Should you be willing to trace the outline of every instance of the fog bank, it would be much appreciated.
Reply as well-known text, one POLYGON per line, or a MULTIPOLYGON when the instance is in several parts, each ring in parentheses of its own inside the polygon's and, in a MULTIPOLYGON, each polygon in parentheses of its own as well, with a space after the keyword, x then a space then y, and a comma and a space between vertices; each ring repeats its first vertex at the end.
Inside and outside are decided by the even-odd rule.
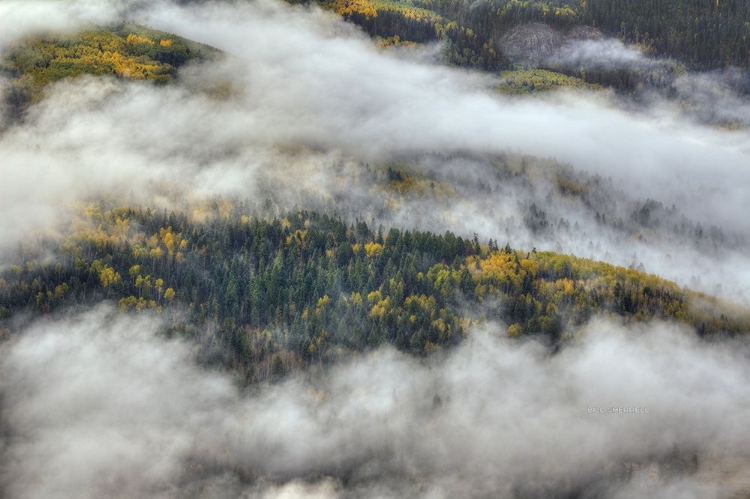
POLYGON ((38 320, 4 346, 0 358, 1 435, 0 484, 5 495, 22 498, 73 497, 456 497, 514 496, 519 497, 560 497, 573 493, 596 497, 629 497, 644 493, 666 497, 719 497, 735 490, 741 480, 715 480, 714 473, 747 458, 750 366, 747 348, 736 344, 700 344, 692 333, 663 323, 626 328, 598 320, 586 326, 575 343, 552 358, 538 342, 510 340, 494 324, 472 331, 464 344, 444 355, 421 361, 385 348, 330 368, 329 372, 302 376, 239 395, 229 377, 202 370, 193 363, 190 344, 153 335, 160 324, 153 318, 123 316, 104 306, 62 321, 38 320), (612 407, 639 412, 610 413, 612 407))

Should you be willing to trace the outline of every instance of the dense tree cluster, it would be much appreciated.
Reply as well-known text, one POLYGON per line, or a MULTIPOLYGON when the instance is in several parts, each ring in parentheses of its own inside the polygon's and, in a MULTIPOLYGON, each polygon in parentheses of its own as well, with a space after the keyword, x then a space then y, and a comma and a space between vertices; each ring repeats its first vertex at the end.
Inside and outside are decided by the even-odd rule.
POLYGON ((510 70, 501 72, 501 78, 498 90, 507 94, 525 94, 536 92, 553 90, 561 87, 597 90, 602 90, 601 86, 597 84, 588 84, 583 79, 544 69, 520 69, 518 70, 510 70))
POLYGON ((614 314, 634 320, 669 318, 695 325, 703 333, 742 333, 748 329, 747 318, 696 306, 705 300, 655 276, 584 259, 544 252, 522 253, 491 241, 486 245, 454 235, 372 227, 363 220, 349 225, 337 218, 313 212, 293 212, 282 218, 263 219, 250 216, 242 204, 218 201, 204 212, 200 223, 183 214, 161 213, 145 208, 87 206, 65 240, 46 243, 18 254, 14 265, 0 273, 0 315, 7 320, 21 310, 45 314, 65 306, 88 305, 107 299, 116 302, 122 312, 188 310, 188 319, 173 313, 174 331, 195 331, 195 324, 217 329, 211 347, 250 379, 263 378, 300 365, 324 362, 350 351, 362 351, 387 342, 416 355, 459 343, 472 321, 497 320, 508 324, 511 336, 545 334, 555 344, 563 340, 565 332, 598 314, 614 314))
POLYGON ((658 54, 677 58, 699 69, 705 69, 729 66, 750 67, 750 4, 744 0, 669 0, 626 2, 614 0, 596 0, 586 2, 582 17, 584 21, 599 27, 608 33, 619 36, 628 41, 645 45, 658 54))
MULTIPOLYGON (((591 27, 600 30, 606 36, 617 37, 626 42, 637 44, 652 55, 680 60, 693 69, 711 69, 732 66, 748 67, 750 61, 750 3, 739 0, 680 0, 621 2, 616 0, 489 0, 484 2, 460 0, 338 0, 331 4, 336 12, 360 26, 371 35, 391 39, 396 36, 402 42, 442 41, 446 60, 450 63, 489 70, 510 69, 514 61, 506 52, 502 41, 516 26, 542 23, 565 35, 580 38, 591 27)), ((569 75, 583 78, 589 83, 615 87, 630 92, 647 83, 661 83, 683 70, 679 64, 665 64, 657 68, 576 68, 548 66, 547 69, 560 70, 569 75)))
POLYGON ((400 2, 389 0, 338 0, 333 3, 334 10, 345 18, 360 26, 371 35, 390 40, 398 40, 399 44, 408 43, 425 43, 441 41, 444 45, 444 55, 449 62, 462 66, 469 66, 494 71, 500 69, 507 62, 497 50, 492 40, 477 36, 473 30, 439 14, 432 5, 420 5, 416 3, 400 2))

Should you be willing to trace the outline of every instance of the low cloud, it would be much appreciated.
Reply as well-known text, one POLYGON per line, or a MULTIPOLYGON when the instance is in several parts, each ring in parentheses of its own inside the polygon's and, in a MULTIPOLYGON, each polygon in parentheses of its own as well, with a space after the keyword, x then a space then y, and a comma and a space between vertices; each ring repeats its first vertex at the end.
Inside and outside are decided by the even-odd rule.
MULTIPOLYGON (((673 108, 658 102, 653 111, 632 113, 614 105, 610 95, 562 92, 533 99, 508 99, 495 93, 491 77, 398 57, 376 48, 364 35, 328 12, 264 0, 256 2, 176 5, 168 2, 103 3, 99 11, 86 2, 41 2, 33 5, 51 14, 30 16, 54 30, 60 9, 77 9, 113 19, 125 12, 137 21, 217 46, 231 54, 226 61, 182 69, 179 84, 167 87, 105 79, 78 78, 52 85, 45 100, 30 108, 24 119, 0 135, 0 153, 3 157, 0 208, 3 251, 13 250, 28 233, 59 230, 67 214, 60 206, 83 200, 103 198, 173 209, 218 195, 261 201, 271 193, 282 207, 332 207, 339 212, 378 216, 380 221, 441 232, 448 229, 469 237, 474 233, 519 246, 583 254, 623 265, 643 263, 648 271, 661 273, 686 285, 701 274, 704 290, 713 291, 721 283, 727 293, 741 297, 747 287, 750 262, 743 250, 750 228, 746 214, 750 209, 747 129, 729 133, 693 124, 673 108), (427 173, 443 178, 454 171, 454 180, 484 175, 486 170, 477 166, 507 152, 553 158, 578 171, 610 179, 626 200, 608 219, 627 218, 649 198, 677 208, 692 225, 701 224, 707 234, 713 225, 731 236, 717 244, 728 252, 707 266, 706 248, 673 240, 664 225, 645 235, 602 228, 593 222, 596 209, 579 204, 549 204, 544 194, 555 188, 544 182, 510 191, 501 198, 464 187, 459 201, 406 203, 396 211, 384 208, 384 197, 363 177, 358 185, 346 184, 347 174, 360 172, 359 161, 378 163, 433 155, 448 157, 465 155, 489 158, 460 166, 456 161, 422 161, 427 173), (533 203, 547 211, 553 225, 564 215, 571 223, 570 234, 557 231, 546 236, 528 232, 521 220, 533 203), (413 213, 436 214, 416 218, 413 213)), ((576 42, 590 48, 588 52, 625 62, 638 54, 616 42, 588 39, 576 42), (610 46, 611 50, 590 49, 594 43, 610 46)), ((700 95, 703 104, 715 101, 709 91, 686 90, 700 95)), ((0 17, 0 33, 10 27, 12 17, 0 17)), ((502 182, 478 178, 476 184, 502 186, 502 182)), ((13 12, 25 12, 17 2, 10 4, 13 12)))
POLYGON ((636 69, 640 67, 655 66, 662 63, 649 58, 639 49, 625 44, 617 39, 605 38, 607 39, 595 39, 573 40, 569 41, 555 51, 545 62, 550 65, 576 68, 621 69, 636 69))
POLYGON ((734 124, 744 126, 750 125, 750 101, 747 96, 750 92, 750 71, 735 69, 730 69, 724 71, 699 74, 685 74, 674 81, 673 88, 688 113, 705 122, 712 122, 730 125, 734 124))
POLYGON ((6 0, 0 6, 0 54, 10 44, 22 37, 35 34, 41 31, 67 31, 77 29, 89 23, 105 24, 115 19, 118 13, 118 4, 122 7, 136 2, 128 2, 85 0, 34 0, 30 1, 16 0, 6 0))
POLYGON ((191 344, 154 336, 159 324, 154 318, 122 316, 105 306, 64 320, 35 322, 3 347, 0 363, 2 446, 0 481, 4 494, 19 498, 74 497, 177 497, 206 494, 210 497, 374 497, 406 495, 420 497, 511 495, 556 497, 575 492, 595 496, 630 497, 645 493, 674 497, 723 495, 743 485, 731 468, 748 458, 745 422, 750 415, 748 350, 735 344, 701 344, 691 332, 664 323, 626 328, 598 320, 586 326, 575 343, 551 358, 540 342, 510 340, 493 324, 472 331, 465 343, 446 354, 421 361, 385 348, 318 373, 255 388, 250 394, 239 395, 229 378, 195 366, 191 344), (729 481, 718 481, 711 471, 725 470, 729 481))

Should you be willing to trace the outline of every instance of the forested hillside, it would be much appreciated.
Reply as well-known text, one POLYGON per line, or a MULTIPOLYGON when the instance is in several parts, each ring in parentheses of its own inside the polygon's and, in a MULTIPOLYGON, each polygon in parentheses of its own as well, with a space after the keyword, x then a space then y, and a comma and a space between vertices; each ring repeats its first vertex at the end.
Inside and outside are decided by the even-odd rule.
MULTIPOLYGON (((640 94, 645 89, 664 91, 673 97, 676 93, 674 82, 688 70, 714 70, 735 67, 747 68, 750 64, 750 6, 742 1, 718 2, 706 0, 650 2, 587 1, 571 0, 543 1, 495 0, 471 2, 447 0, 339 0, 321 3, 361 27, 385 46, 435 42, 441 42, 443 59, 451 64, 491 71, 541 69, 562 73, 539 85, 522 72, 512 76, 523 81, 523 91, 544 90, 560 86, 580 86, 565 76, 581 79, 590 84, 611 87, 626 94, 640 94), (654 59, 637 62, 631 59, 636 51, 654 59), (612 45, 611 40, 618 40, 630 47, 612 45), (631 58, 627 65, 621 57, 631 58)), ((744 79, 732 84, 742 94, 750 93, 750 84, 744 79)))
POLYGON ((0 16, 0 498, 256 498, 573 499, 749 497, 750 339, 750 3, 734 0, 163 0, 1 0, 0 16))
POLYGON ((0 72, 10 77, 10 85, 4 97, 13 115, 18 117, 29 104, 40 101, 45 86, 65 78, 87 75, 108 76, 133 80, 147 80, 159 84, 167 84, 177 76, 177 69, 190 61, 204 61, 218 56, 219 52, 211 47, 184 39, 175 35, 148 29, 142 26, 124 23, 104 29, 97 28, 72 34, 61 34, 51 33, 28 37, 1 55, 0 72))
MULTIPOLYGON (((747 314, 643 271, 643 264, 632 259, 629 269, 562 254, 513 247, 512 230, 524 229, 539 242, 587 236, 586 230, 606 228, 619 239, 677 243, 704 253, 716 250, 718 242, 731 249, 742 247, 746 239, 713 226, 705 232, 702 226, 656 200, 630 197, 598 176, 590 177, 553 161, 515 155, 475 156, 419 156, 372 168, 360 163, 331 185, 334 198, 344 199, 353 184, 372 186, 356 207, 336 207, 349 221, 330 214, 330 203, 303 199, 320 211, 296 211, 268 217, 234 199, 214 200, 197 219, 182 212, 162 213, 148 207, 122 207, 98 201, 88 205, 60 239, 45 239, 16 253, 0 279, 0 314, 7 326, 24 313, 49 314, 113 299, 124 314, 146 309, 188 311, 189 320, 176 320, 173 329, 193 336, 213 327, 220 342, 205 348, 205 356, 239 370, 248 381, 268 378, 272 363, 278 373, 388 343, 419 356, 460 342, 471 324, 502 320, 511 336, 540 335, 556 347, 595 315, 612 315, 628 321, 667 319, 688 323, 702 335, 734 335, 748 332, 747 314), (474 198, 478 206, 491 206, 497 191, 516 201, 521 220, 506 219, 505 241, 462 238, 451 233, 406 230, 386 221, 411 205, 426 200, 437 204, 422 222, 438 226, 455 199, 474 198), (484 173, 481 182, 456 174, 456 167, 484 173), (367 223, 355 214, 365 209, 372 215, 367 223), (580 206, 569 220, 571 204, 580 206), (386 231, 377 216, 390 225, 386 231)), ((41 99, 46 85, 65 78, 88 75, 168 83, 178 77, 177 68, 191 61, 217 60, 219 50, 129 23, 105 29, 92 29, 75 34, 30 36, 3 54, 3 69, 12 77, 9 98, 15 114, 41 99)), ((338 13, 383 37, 382 46, 443 39, 453 61, 495 70, 508 63, 493 38, 519 24, 542 21, 567 32, 603 14, 587 4, 516 2, 472 6, 452 3, 340 2, 331 5, 338 13), (473 49, 459 48, 469 42, 476 45, 473 49)), ((519 95, 564 85, 594 91, 602 87, 551 71, 534 69, 503 72, 499 91, 519 95)), ((270 203, 278 188, 271 180, 267 194, 270 203)))
POLYGON ((651 2, 620 2, 612 0, 595 0, 587 2, 582 16, 583 20, 611 34, 622 37, 629 42, 641 44, 658 55, 671 57, 686 62, 692 69, 711 69, 729 66, 750 67, 750 4, 742 0, 674 0, 651 2))
POLYGON ((682 60, 694 69, 709 69, 730 66, 748 66, 750 62, 750 27, 747 22, 750 17, 750 5, 740 0, 670 0, 655 2, 621 2, 614 0, 565 0, 543 1, 493 0, 474 2, 447 0, 378 1, 364 0, 338 0, 332 4, 336 11, 361 26, 371 34, 385 38, 396 36, 402 41, 424 42, 442 40, 448 43, 447 56, 451 62, 493 70, 509 62, 501 43, 503 36, 515 27, 530 23, 544 23, 564 33, 572 32, 577 36, 587 35, 582 27, 592 27, 611 37, 619 37, 625 42, 638 44, 650 54, 682 60))
POLYGON ((103 300, 114 300, 123 314, 150 308, 172 316, 171 333, 200 337, 210 328, 217 339, 204 346, 207 362, 222 362, 240 371, 249 382, 315 363, 327 363, 348 354, 390 344, 417 356, 460 343, 471 323, 504 321, 511 337, 540 335, 557 348, 563 344, 567 335, 596 315, 611 315, 629 321, 668 319, 688 323, 702 335, 744 335, 750 327, 749 314, 732 310, 703 295, 683 290, 671 282, 638 271, 554 253, 520 251, 492 240, 485 244, 453 235, 371 227, 363 220, 349 226, 340 219, 311 212, 292 212, 281 218, 257 219, 245 206, 225 200, 219 200, 194 212, 206 221, 197 222, 180 213, 160 213, 148 208, 113 207, 100 204, 87 205, 62 241, 44 240, 21 251, 24 256, 0 274, 0 314, 7 325, 20 313, 53 314, 71 307, 89 307, 103 300))

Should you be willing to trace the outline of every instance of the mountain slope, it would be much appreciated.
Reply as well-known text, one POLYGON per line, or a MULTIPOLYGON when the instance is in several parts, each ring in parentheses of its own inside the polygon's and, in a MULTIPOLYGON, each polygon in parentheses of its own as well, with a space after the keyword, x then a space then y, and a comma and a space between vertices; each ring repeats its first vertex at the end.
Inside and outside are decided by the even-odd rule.
MULTIPOLYGON (((720 241, 725 250, 738 250, 746 240, 713 227, 708 232, 673 207, 614 190, 611 181, 581 173, 552 161, 519 155, 419 154, 371 167, 352 158, 329 186, 332 199, 299 198, 315 211, 288 211, 273 208, 283 202, 281 179, 268 179, 263 206, 247 206, 236 199, 217 199, 207 206, 183 206, 167 216, 148 207, 117 207, 117 201, 92 203, 75 214, 75 222, 56 238, 44 238, 16 253, 0 279, 0 313, 8 326, 23 312, 47 314, 112 299, 123 312, 188 309, 190 320, 173 323, 173 330, 199 335, 214 326, 222 348, 211 353, 243 374, 248 382, 264 378, 251 366, 279 361, 284 370, 331 360, 346 352, 366 350, 386 342, 417 355, 460 343, 471 323, 502 320, 511 336, 541 335, 557 347, 594 316, 607 314, 628 321, 663 319, 687 323, 703 335, 742 335, 750 328, 746 312, 642 271, 634 256, 630 269, 554 252, 537 252, 533 246, 561 240, 585 238, 591 229, 609 233, 620 240, 677 245, 704 254, 720 241), (499 209, 497 192, 521 220, 505 222, 504 242, 492 236, 488 242, 444 231, 406 230, 389 219, 419 203, 431 207, 421 220, 424 225, 443 227, 459 198, 473 201, 472 210, 499 209), (363 186, 357 203, 336 204, 336 199, 346 199, 355 185, 363 186), (525 250, 513 250, 521 234, 527 234, 525 250), (367 213, 368 224, 357 213, 367 213), (382 222, 388 229, 374 230, 382 222)), ((6 54, 5 62, 17 85, 26 85, 30 102, 43 98, 43 86, 60 79, 86 74, 167 83, 178 80, 177 67, 218 57, 218 51, 173 36, 129 24, 109 30, 90 30, 76 35, 33 37, 6 54)), ((509 76, 508 87, 546 86, 551 82, 586 87, 582 82, 542 71, 526 71, 509 76)), ((441 21, 416 11, 414 22, 441 21)))
POLYGON ((516 27, 531 23, 544 23, 565 33, 574 33, 578 36, 592 27, 611 37, 619 37, 625 42, 639 44, 652 54, 682 60, 694 69, 713 69, 731 66, 749 67, 750 63, 750 6, 741 0, 703 1, 672 0, 656 2, 622 2, 614 0, 549 0, 545 1, 493 0, 474 2, 447 0, 340 0, 330 4, 339 14, 361 26, 372 35, 386 37, 398 35, 400 39, 418 42, 442 40, 448 44, 446 51, 448 61, 491 70, 507 63, 511 58, 502 41, 503 36, 516 27))
POLYGON ((156 84, 167 84, 177 77, 177 68, 193 61, 197 62, 218 57, 220 52, 209 46, 190 41, 174 35, 131 24, 122 24, 105 29, 97 28, 71 34, 48 34, 27 38, 3 53, 0 71, 10 78, 10 87, 5 98, 16 117, 30 104, 40 100, 45 86, 65 78, 89 75, 151 81, 156 84))
POLYGON ((217 355, 251 381, 267 377, 273 358, 285 371, 313 363, 330 362, 348 352, 368 350, 387 342, 413 354, 423 354, 461 342, 469 325, 495 320, 507 323, 510 336, 541 335, 557 347, 593 316, 608 315, 630 321, 664 319, 687 323, 704 336, 746 334, 750 329, 750 314, 652 275, 580 258, 547 252, 523 252, 463 239, 449 232, 442 235, 392 228, 384 233, 362 221, 349 226, 341 220, 312 212, 292 212, 281 218, 257 219, 248 206, 218 199, 213 205, 198 209, 205 221, 197 222, 180 213, 160 214, 151 209, 87 205, 62 240, 44 240, 24 250, 25 255, 0 274, 0 314, 9 325, 18 313, 46 314, 70 307, 89 307, 103 300, 117 301, 122 312, 156 309, 173 317, 172 330, 199 336, 213 323, 222 349, 204 350, 203 356, 217 355), (182 308, 190 311, 187 323, 174 313, 182 308))

